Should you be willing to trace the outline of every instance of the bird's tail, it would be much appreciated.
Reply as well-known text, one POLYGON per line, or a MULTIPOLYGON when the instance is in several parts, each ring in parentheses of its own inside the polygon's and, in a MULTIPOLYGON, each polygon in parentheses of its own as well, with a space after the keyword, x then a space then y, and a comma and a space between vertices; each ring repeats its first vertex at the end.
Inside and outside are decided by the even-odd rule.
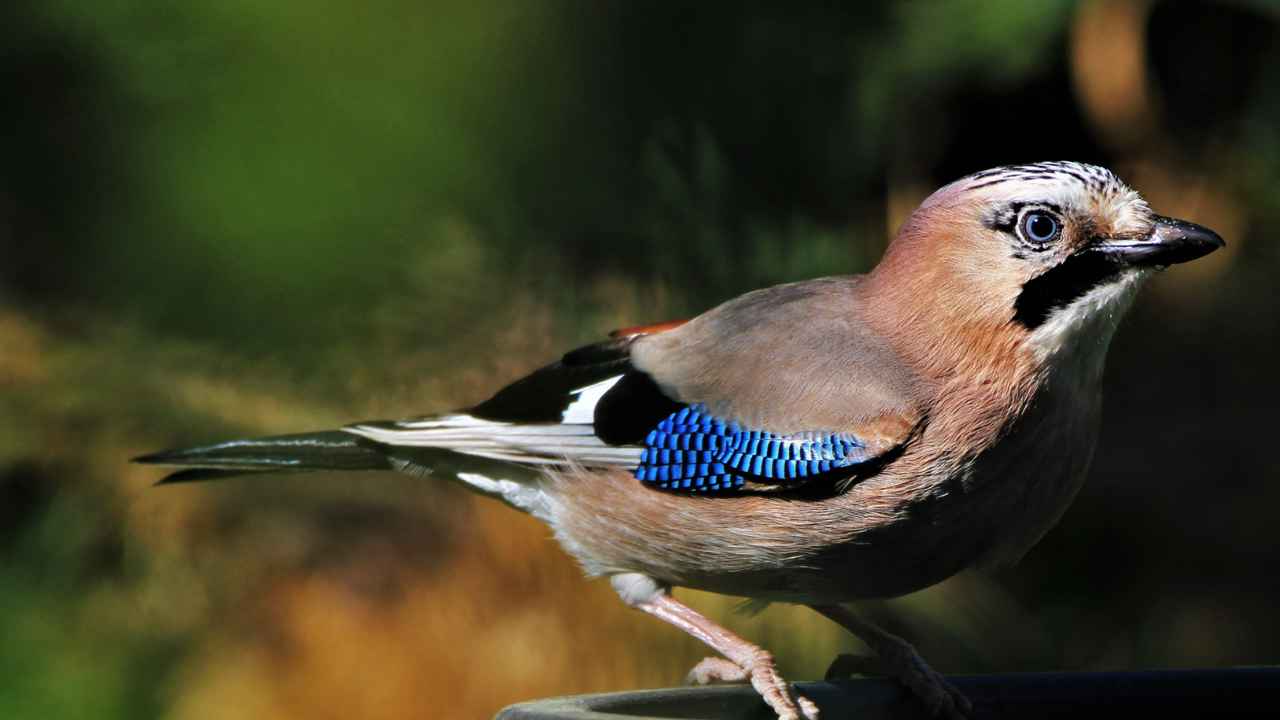
POLYGON ((542 517, 546 511, 546 503, 534 479, 538 476, 533 468, 495 458, 458 450, 459 442, 465 450, 475 450, 452 434, 453 424, 445 423, 443 439, 419 432, 412 437, 416 441, 437 443, 429 445, 399 444, 373 439, 349 430, 337 430, 237 440, 206 446, 160 452, 134 458, 134 462, 181 467, 156 484, 168 484, 223 479, 232 476, 318 471, 395 470, 417 476, 439 475, 459 481, 470 490, 499 499, 518 509, 542 517))
POLYGON ((206 446, 164 451, 133 458, 134 462, 181 468, 162 479, 156 484, 169 484, 223 479, 234 476, 292 472, 393 470, 421 477, 429 475, 451 476, 483 494, 507 493, 509 489, 489 487, 495 477, 525 481, 533 476, 530 468, 502 459, 472 453, 473 448, 452 435, 449 426, 442 429, 445 439, 424 436, 415 440, 433 444, 419 445, 375 439, 345 429, 234 440, 206 446))
POLYGON ((134 458, 134 462, 172 466, 184 468, 160 480, 161 484, 217 479, 228 476, 274 472, 333 470, 381 470, 394 469, 393 460, 374 443, 347 432, 335 430, 229 441, 213 445, 159 452, 134 458))

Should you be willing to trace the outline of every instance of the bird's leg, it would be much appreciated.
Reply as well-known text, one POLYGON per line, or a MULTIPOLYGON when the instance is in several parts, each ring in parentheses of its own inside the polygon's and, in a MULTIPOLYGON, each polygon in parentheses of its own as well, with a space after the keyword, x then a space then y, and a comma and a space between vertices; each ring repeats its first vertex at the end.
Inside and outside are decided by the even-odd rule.
POLYGON ((898 680, 925 704, 931 715, 952 718, 965 718, 972 709, 972 703, 940 674, 933 670, 907 641, 861 618, 845 607, 838 605, 811 605, 813 609, 837 623, 862 640, 875 652, 875 656, 855 655, 841 655, 834 660, 826 675, 828 680, 855 674, 882 674, 898 680))
POLYGON ((770 653, 740 637, 675 599, 665 592, 660 592, 634 606, 677 627, 703 642, 728 659, 709 658, 698 664, 690 674, 693 679, 749 679, 752 685, 781 720, 818 720, 819 710, 813 702, 797 693, 778 673, 773 657, 770 653))

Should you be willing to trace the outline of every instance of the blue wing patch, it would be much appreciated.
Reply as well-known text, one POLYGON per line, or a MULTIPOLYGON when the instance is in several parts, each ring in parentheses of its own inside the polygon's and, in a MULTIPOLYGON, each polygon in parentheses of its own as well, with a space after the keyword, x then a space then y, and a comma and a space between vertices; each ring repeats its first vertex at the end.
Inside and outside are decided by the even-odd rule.
POLYGON ((788 435, 745 429, 734 423, 727 423, 708 414, 701 404, 683 408, 665 418, 646 436, 640 462, 634 473, 637 479, 663 489, 702 492, 721 492, 743 488, 748 481, 773 485, 795 484, 825 473, 858 464, 870 458, 865 444, 855 437, 844 433, 807 432, 788 435))

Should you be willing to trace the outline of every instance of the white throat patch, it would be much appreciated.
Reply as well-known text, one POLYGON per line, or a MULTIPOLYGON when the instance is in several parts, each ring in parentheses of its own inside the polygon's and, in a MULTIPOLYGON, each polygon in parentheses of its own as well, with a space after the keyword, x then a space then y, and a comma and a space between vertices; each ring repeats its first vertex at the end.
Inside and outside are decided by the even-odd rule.
POLYGON ((1061 362, 1068 357, 1076 358, 1091 366, 1096 362, 1099 373, 1112 337, 1121 319, 1130 306, 1143 282, 1150 274, 1149 270, 1129 269, 1114 280, 1093 288, 1067 305, 1053 310, 1047 319, 1029 335, 1026 344, 1040 362, 1061 362))

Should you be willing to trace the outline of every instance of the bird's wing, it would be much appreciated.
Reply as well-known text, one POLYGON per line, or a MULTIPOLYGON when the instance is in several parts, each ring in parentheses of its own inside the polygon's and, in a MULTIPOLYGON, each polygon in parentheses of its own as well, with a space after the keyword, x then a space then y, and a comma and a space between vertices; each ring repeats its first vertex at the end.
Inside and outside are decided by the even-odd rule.
MULTIPOLYGON (((715 460, 723 465, 734 486, 783 488, 864 477, 908 443, 924 420, 923 384, 863 318, 868 309, 862 298, 862 279, 842 276, 777 286, 742 295, 668 332, 638 338, 631 352, 631 364, 666 397, 688 408, 661 422, 655 434, 644 437, 648 452, 638 473, 644 480, 670 483, 676 459, 674 452, 664 479, 667 452, 689 443, 695 448, 716 439, 715 460)), ((690 463, 686 453, 678 487, 684 489, 690 463)))
MULTIPOLYGON (((455 413, 400 421, 361 422, 342 429, 393 448, 420 447, 445 449, 464 454, 525 465, 540 466, 572 464, 594 467, 637 467, 643 448, 633 443, 610 443, 596 434, 596 407, 633 370, 629 350, 640 333, 634 333, 572 350, 558 360, 505 387, 489 399, 469 409, 455 413)), ((662 397, 663 407, 678 409, 678 405, 662 397)), ((644 409, 637 407, 634 412, 641 415, 644 409)))
POLYGON ((498 392, 494 397, 462 413, 402 422, 361 423, 345 429, 374 441, 395 446, 440 447, 467 454, 528 465, 574 465, 628 468, 641 481, 660 489, 714 494, 745 490, 784 491, 824 483, 835 488, 873 471, 912 436, 924 416, 914 396, 918 383, 882 340, 859 319, 858 279, 834 278, 780 286, 744 295, 690 321, 632 328, 614 333, 611 340, 580 348, 498 392))

